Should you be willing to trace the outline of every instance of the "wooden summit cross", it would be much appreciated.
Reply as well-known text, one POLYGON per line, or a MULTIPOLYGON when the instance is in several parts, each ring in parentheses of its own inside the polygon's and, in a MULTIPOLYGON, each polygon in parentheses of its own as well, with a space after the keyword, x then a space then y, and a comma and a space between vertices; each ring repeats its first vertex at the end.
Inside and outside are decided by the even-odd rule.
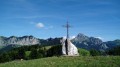
POLYGON ((68 20, 67 23, 67 24, 62 27, 65 27, 67 30, 67 35, 65 43, 66 53, 68 56, 68 52, 69 40, 69 28, 72 27, 68 24, 68 20))

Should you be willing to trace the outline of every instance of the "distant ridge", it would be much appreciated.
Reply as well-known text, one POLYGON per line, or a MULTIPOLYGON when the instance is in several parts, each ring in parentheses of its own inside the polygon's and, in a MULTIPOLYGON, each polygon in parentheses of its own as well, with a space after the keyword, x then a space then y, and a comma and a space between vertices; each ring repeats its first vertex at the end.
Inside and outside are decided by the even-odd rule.
POLYGON ((14 36, 6 37, 0 36, 0 46, 5 46, 13 44, 14 46, 14 44, 23 45, 29 45, 40 44, 40 43, 39 39, 32 36, 28 36, 18 37, 14 36))
MULTIPOLYGON (((110 49, 117 46, 120 46, 120 39, 115 39, 117 40, 111 41, 103 42, 101 39, 93 37, 89 37, 81 33, 79 33, 73 40, 72 38, 72 42, 76 47, 83 48, 89 50, 94 49, 98 50, 103 51, 110 49)), ((42 45, 50 45, 48 46, 55 45, 60 45, 61 44, 60 41, 62 38, 58 37, 60 38, 55 38, 41 39, 37 38, 33 36, 26 36, 18 37, 14 36, 8 37, 0 36, 0 46, 7 46, 11 47, 8 45, 16 45, 17 47, 17 45, 21 46, 26 45, 33 45, 37 44, 42 45)))

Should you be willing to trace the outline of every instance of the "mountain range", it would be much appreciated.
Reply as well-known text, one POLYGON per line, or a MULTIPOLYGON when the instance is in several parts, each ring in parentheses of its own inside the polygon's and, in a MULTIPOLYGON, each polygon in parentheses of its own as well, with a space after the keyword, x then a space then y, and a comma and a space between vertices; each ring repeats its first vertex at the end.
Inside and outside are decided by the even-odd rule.
MULTIPOLYGON (((83 48, 89 50, 94 49, 102 51, 113 48, 113 47, 120 46, 120 40, 119 39, 112 41, 103 42, 101 39, 93 37, 89 37, 83 34, 79 33, 75 38, 71 40, 74 45, 80 48, 83 48)), ((47 40, 37 38, 33 36, 28 36, 18 37, 14 36, 8 37, 0 36, 0 46, 8 47, 9 46, 10 48, 10 45, 21 45, 19 46, 28 45, 33 45, 37 44, 42 45, 57 45, 61 44, 60 41, 62 38, 51 38, 45 39, 47 40)))
POLYGON ((0 46, 14 45, 31 45, 40 44, 40 40, 39 39, 32 36, 28 36, 18 37, 14 36, 8 37, 0 36, 0 46))

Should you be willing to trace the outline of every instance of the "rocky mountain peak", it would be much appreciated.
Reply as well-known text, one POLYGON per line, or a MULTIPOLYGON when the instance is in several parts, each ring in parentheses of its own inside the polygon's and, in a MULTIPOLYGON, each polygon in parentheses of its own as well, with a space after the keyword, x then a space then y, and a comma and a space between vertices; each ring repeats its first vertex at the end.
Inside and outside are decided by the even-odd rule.
POLYGON ((88 37, 82 33, 80 33, 76 36, 79 37, 88 37))
POLYGON ((89 37, 81 33, 80 33, 72 40, 75 41, 73 40, 81 42, 87 40, 88 40, 89 37))
POLYGON ((89 37, 81 33, 79 33, 72 41, 77 47, 84 48, 89 50, 90 49, 95 49, 99 50, 104 49, 104 50, 108 48, 107 47, 106 44, 103 44, 102 40, 98 38, 93 37, 89 37))

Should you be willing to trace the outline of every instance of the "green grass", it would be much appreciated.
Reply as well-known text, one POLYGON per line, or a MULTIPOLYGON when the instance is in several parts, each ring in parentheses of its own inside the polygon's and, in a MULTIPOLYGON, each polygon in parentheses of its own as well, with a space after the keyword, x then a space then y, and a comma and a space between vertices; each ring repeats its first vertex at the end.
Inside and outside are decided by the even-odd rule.
POLYGON ((27 57, 30 55, 31 51, 26 51, 25 54, 27 57))
POLYGON ((1 49, 5 46, 0 46, 0 50, 1 49))
POLYGON ((50 49, 52 46, 45 46, 46 50, 50 49))
POLYGON ((1 67, 120 67, 120 56, 97 56, 93 57, 85 56, 81 56, 79 57, 51 57, 38 59, 32 60, 26 60, 28 61, 24 60, 22 61, 18 60, 10 62, 5 63, 1 63, 0 66, 1 67))

